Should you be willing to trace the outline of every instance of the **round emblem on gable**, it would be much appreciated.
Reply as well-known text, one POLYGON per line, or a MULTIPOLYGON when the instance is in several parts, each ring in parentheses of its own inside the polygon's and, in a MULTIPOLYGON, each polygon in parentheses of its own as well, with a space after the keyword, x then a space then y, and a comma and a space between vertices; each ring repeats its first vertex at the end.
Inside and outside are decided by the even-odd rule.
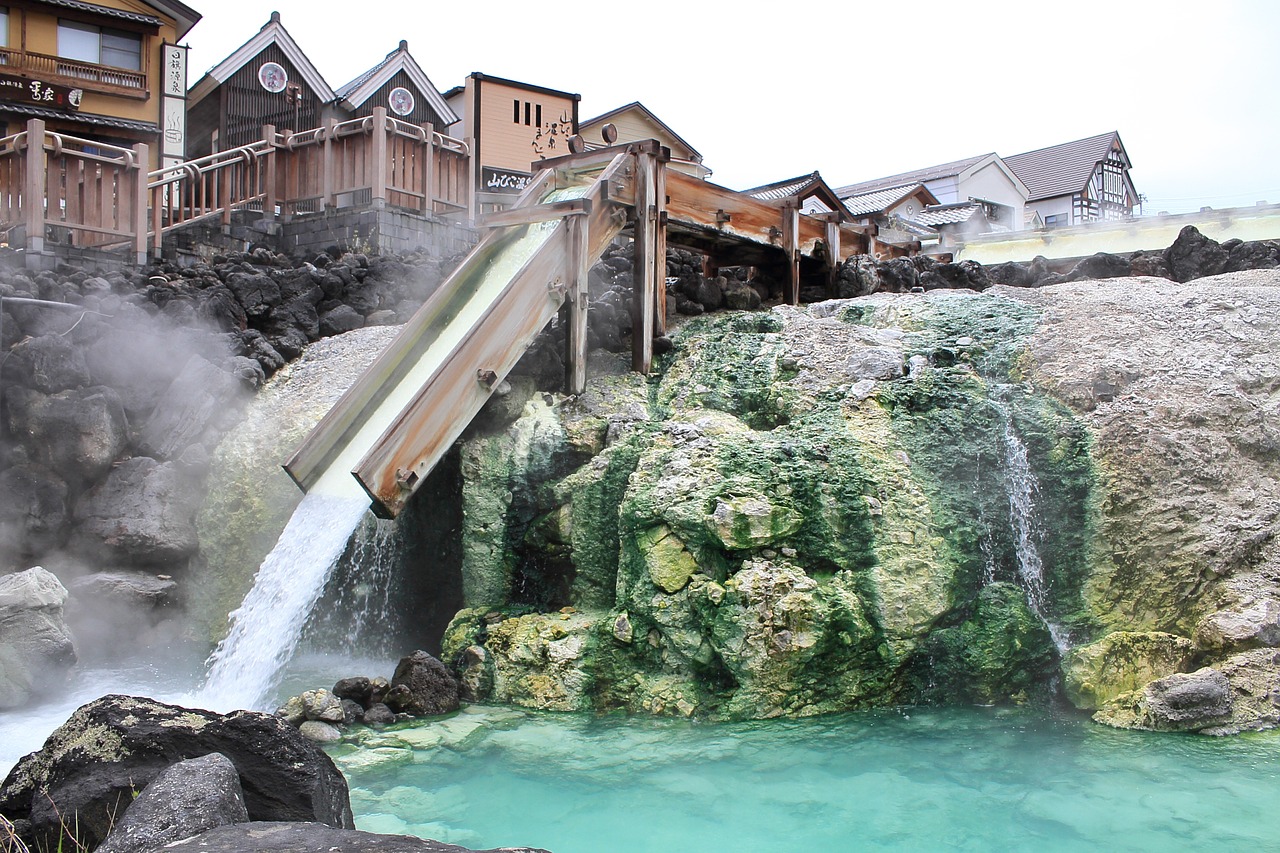
POLYGON ((415 100, 413 94, 403 87, 396 87, 389 93, 389 105, 391 110, 398 115, 404 116, 409 114, 413 111, 415 104, 415 100))
POLYGON ((286 71, 280 64, 273 62, 267 62, 260 66, 258 73, 258 79, 263 88, 269 92, 278 93, 284 90, 288 82, 288 76, 286 71))

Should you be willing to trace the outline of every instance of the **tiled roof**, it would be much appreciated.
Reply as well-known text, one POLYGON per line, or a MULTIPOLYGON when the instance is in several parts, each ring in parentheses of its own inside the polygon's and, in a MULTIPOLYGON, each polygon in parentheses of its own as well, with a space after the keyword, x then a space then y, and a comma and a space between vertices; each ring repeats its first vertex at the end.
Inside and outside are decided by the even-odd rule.
POLYGON ((923 188, 922 184, 916 182, 891 187, 846 197, 841 193, 845 207, 855 216, 866 216, 883 212, 923 188))
POLYGON ((45 4, 107 16, 158 27, 162 25, 163 21, 156 17, 121 9, 103 6, 81 0, 42 0, 45 4))
POLYGON ((188 110, 193 107, 229 78, 270 44, 276 44, 295 67, 319 100, 324 103, 332 102, 335 97, 334 92, 317 69, 281 24, 279 14, 273 11, 267 24, 255 35, 229 56, 203 76, 188 92, 188 110))
POLYGON ((878 190, 941 179, 958 175, 987 158, 995 156, 992 152, 964 159, 873 180, 837 188, 836 193, 842 198, 870 193, 878 190))
POLYGON ((773 201, 784 199, 797 194, 821 179, 817 171, 809 174, 764 185, 743 191, 743 193, 762 200, 773 201))
POLYGON ((1116 131, 1003 158, 1006 164, 1030 190, 1029 201, 1073 194, 1084 189, 1098 162, 1106 158, 1118 136, 1116 131))
POLYGON ((35 117, 82 123, 102 127, 121 129, 153 134, 158 133, 160 129, 157 123, 123 119, 110 116, 79 112, 75 113, 62 112, 37 106, 11 102, 0 102, 0 112, 8 112, 35 117))
POLYGON ((982 205, 972 202, 967 202, 958 204, 942 205, 929 208, 911 217, 912 221, 919 224, 933 227, 964 222, 968 221, 981 211, 982 205))

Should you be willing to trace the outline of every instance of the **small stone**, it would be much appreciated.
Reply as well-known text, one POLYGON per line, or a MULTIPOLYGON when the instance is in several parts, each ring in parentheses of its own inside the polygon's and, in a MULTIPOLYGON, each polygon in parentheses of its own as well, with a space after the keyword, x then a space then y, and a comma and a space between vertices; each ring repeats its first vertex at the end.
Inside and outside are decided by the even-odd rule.
POLYGON ((396 718, 395 713, 385 704, 379 702, 373 704, 364 712, 363 721, 365 725, 376 726, 386 725, 395 722, 396 718))
POLYGON ((614 621, 613 628, 613 634, 618 641, 629 644, 633 641, 634 633, 633 627, 626 612, 623 612, 618 615, 614 621))
POLYGON ((341 731, 329 723, 316 720, 310 720, 301 724, 299 731, 305 737, 313 741, 321 743, 329 743, 341 740, 342 736, 341 731))
POLYGON ((300 696, 293 696, 286 700, 286 702, 276 710, 275 715, 282 718, 288 723, 296 727, 306 721, 306 712, 302 700, 300 696))

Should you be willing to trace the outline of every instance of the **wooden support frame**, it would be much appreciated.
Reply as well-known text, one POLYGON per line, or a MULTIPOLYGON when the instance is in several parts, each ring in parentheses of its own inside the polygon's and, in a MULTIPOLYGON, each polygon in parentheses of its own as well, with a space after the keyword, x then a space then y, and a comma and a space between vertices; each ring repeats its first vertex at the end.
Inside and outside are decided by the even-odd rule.
POLYGON ((370 158, 372 186, 371 191, 371 203, 373 208, 377 210, 385 209, 387 205, 387 180, 389 168, 387 126, 387 112, 385 107, 379 106, 373 109, 371 130, 372 142, 370 158))
POLYGON ((587 197, 522 207, 515 207, 479 216, 475 223, 477 227, 489 228, 531 224, 559 219, 572 216, 590 215, 593 203, 587 197))
POLYGON ((27 124, 27 134, 25 148, 26 164, 23 205, 25 215, 24 220, 26 231, 26 252, 38 254, 44 251, 46 190, 45 185, 46 159, 44 147, 45 123, 39 119, 30 119, 27 124))
POLYGON ((148 258, 148 244, 147 233, 149 193, 148 188, 149 147, 144 143, 138 143, 133 146, 135 173, 132 177, 133 193, 130 223, 133 230, 133 250, 137 266, 146 265, 148 258))
POLYGON ((830 258, 827 284, 829 297, 835 298, 838 294, 838 275, 842 260, 841 255, 841 232, 839 214, 827 214, 822 217, 825 224, 826 240, 828 252, 830 258))
POLYGON ((568 393, 575 395, 583 393, 586 383, 586 365, 588 345, 588 329, 589 271, 592 259, 589 246, 588 219, 574 216, 568 221, 569 235, 569 277, 567 293, 568 301, 568 333, 566 339, 566 384, 568 393))
POLYGON ((656 298, 656 244, 654 233, 658 225, 655 173, 658 166, 657 157, 650 153, 638 153, 636 157, 635 208, 632 319, 632 370, 646 375, 650 372, 652 361, 652 344, 656 298))
POLYGON ((787 292, 789 305, 799 305, 801 249, 800 251, 800 213, 798 204, 790 200, 782 209, 782 245, 787 257, 788 283, 787 292))

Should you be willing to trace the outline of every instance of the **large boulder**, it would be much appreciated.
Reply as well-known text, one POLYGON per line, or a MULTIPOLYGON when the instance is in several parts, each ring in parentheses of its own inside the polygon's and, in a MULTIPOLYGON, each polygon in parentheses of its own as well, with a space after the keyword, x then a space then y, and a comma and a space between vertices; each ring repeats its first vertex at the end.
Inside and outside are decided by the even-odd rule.
POLYGON ((1122 694, 1137 690, 1155 679, 1185 670, 1191 662, 1194 646, 1188 639, 1161 632, 1115 632, 1094 643, 1072 649, 1064 657, 1062 664, 1065 692, 1068 698, 1078 709, 1096 710, 1122 694))
POLYGON ((259 712, 237 711, 227 715, 169 705, 144 698, 108 695, 81 707, 49 737, 42 749, 21 759, 0 787, 0 812, 14 820, 27 820, 28 842, 53 849, 72 840, 63 836, 63 815, 76 815, 79 840, 91 849, 102 842, 135 795, 174 762, 219 752, 232 761, 240 777, 247 811, 251 820, 315 821, 346 829, 354 826, 346 782, 329 757, 283 720, 259 712))
POLYGON ((164 565, 184 560, 194 554, 199 545, 195 521, 195 514, 202 496, 171 462, 162 463, 148 457, 135 457, 120 464, 101 482, 84 495, 76 506, 77 534, 83 547, 96 555, 134 565, 164 565))
POLYGON ((0 577, 0 711, 24 705, 39 688, 48 689, 76 660, 73 641, 63 618, 63 607, 68 592, 54 575, 40 566, 25 571, 0 577))
POLYGON ((1233 704, 1232 686, 1226 675, 1216 669, 1207 667, 1192 673, 1171 675, 1151 682, 1139 690, 1124 694, 1111 701, 1094 715, 1095 720, 1119 727, 1160 731, 1199 731, 1227 723, 1232 716, 1233 704))
POLYGON ((346 853, 548 853, 540 848, 508 847, 485 851, 479 851, 431 840, 399 835, 384 835, 352 830, 341 830, 321 824, 306 823, 252 822, 221 826, 196 836, 169 845, 164 849, 178 853, 216 851, 220 853, 309 853, 313 851, 342 851, 346 853))
POLYGON ((63 335, 50 334, 32 338, 20 342, 9 351, 3 365, 3 378, 8 382, 14 382, 50 394, 82 387, 90 383, 90 374, 82 351, 63 335))
POLYGON ((97 848, 97 853, 144 853, 223 825, 248 822, 249 818, 236 766, 224 755, 213 753, 178 762, 159 774, 128 807, 102 845, 97 848))
POLYGON ((129 437, 128 424, 119 394, 112 387, 96 386, 49 395, 17 386, 9 386, 4 393, 10 435, 27 451, 29 459, 50 468, 69 483, 91 482, 104 474, 126 449, 129 437))
POLYGON ((143 453, 159 459, 173 459, 191 444, 200 441, 212 429, 223 423, 225 414, 236 410, 234 403, 242 385, 235 375, 218 367, 203 357, 192 355, 161 397, 141 430, 139 446, 143 453))
POLYGON ((68 485, 49 468, 36 464, 22 463, 0 472, 0 550, 18 554, 32 554, 43 553, 61 544, 69 516, 67 504, 68 485))
POLYGON ((424 651, 419 650, 401 659, 397 666, 392 679, 392 689, 402 685, 408 690, 408 696, 392 708, 399 711, 416 715, 437 715, 451 712, 459 708, 458 684, 453 675, 441 661, 424 651))
POLYGON ((1165 252, 1164 257, 1174 280, 1180 282, 1216 275, 1225 271, 1230 257, 1229 252, 1214 240, 1205 236, 1192 225, 1187 225, 1180 231, 1178 236, 1165 252))

